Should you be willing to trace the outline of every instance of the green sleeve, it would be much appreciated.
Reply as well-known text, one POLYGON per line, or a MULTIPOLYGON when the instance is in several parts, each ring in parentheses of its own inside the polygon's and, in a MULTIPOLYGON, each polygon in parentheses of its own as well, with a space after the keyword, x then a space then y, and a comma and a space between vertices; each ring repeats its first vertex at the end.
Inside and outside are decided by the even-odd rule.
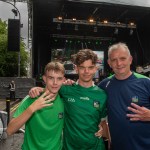
POLYGON ((59 91, 59 94, 62 98, 63 93, 65 93, 66 89, 65 91, 66 87, 65 85, 62 85, 59 91))
POLYGON ((19 106, 13 116, 15 118, 22 114, 31 104, 32 102, 33 104, 33 100, 35 99, 33 99, 28 96, 26 96, 21 102, 19 106))
POLYGON ((102 110, 101 118, 106 118, 107 116, 107 95, 105 94, 104 98, 104 102, 102 110))

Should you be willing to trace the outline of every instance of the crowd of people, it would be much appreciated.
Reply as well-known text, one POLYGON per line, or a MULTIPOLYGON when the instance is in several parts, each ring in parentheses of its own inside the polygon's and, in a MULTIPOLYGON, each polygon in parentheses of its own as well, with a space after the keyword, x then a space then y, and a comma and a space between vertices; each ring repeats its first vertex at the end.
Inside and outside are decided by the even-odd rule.
POLYGON ((95 85, 93 81, 93 77, 97 69, 96 64, 97 56, 91 49, 84 49, 79 51, 75 56, 74 60, 76 73, 79 75, 79 79, 75 83, 74 81, 64 82, 64 68, 60 70, 61 63, 55 62, 51 62, 50 65, 55 64, 53 68, 46 68, 43 77, 46 86, 44 88, 36 87, 32 88, 29 93, 30 96, 26 97, 21 103, 12 120, 8 125, 7 132, 10 135, 17 131, 23 124, 26 124, 25 133, 25 137, 23 145, 23 149, 40 149, 51 150, 55 148, 55 150, 103 150, 107 149, 116 150, 149 150, 150 146, 150 135, 149 131, 150 125, 150 81, 148 77, 138 74, 131 70, 132 58, 128 46, 124 43, 117 43, 109 47, 108 52, 108 63, 114 74, 104 79, 95 85), (105 148, 104 139, 108 139, 108 147, 105 148))

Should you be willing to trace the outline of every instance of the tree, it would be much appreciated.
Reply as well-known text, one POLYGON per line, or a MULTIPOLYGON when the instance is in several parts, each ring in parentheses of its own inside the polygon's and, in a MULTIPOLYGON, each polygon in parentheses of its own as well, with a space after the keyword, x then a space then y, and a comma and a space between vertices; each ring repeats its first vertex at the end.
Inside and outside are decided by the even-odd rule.
MULTIPOLYGON (((7 25, 6 21, 2 21, 0 18, 0 76, 3 77, 16 77, 18 74, 18 52, 8 51, 7 50, 7 25)), ((20 49, 20 56, 21 60, 20 65, 20 76, 27 76, 27 71, 26 69, 28 65, 28 60, 29 56, 27 51, 25 51, 25 44, 21 38, 20 49)))

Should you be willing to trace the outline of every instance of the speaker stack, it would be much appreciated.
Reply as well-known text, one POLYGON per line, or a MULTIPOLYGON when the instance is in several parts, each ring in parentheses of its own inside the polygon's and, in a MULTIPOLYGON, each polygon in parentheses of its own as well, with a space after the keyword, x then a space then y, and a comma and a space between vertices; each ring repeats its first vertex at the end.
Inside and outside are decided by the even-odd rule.
POLYGON ((8 48, 7 46, 8 51, 20 51, 20 20, 18 19, 8 19, 8 48))

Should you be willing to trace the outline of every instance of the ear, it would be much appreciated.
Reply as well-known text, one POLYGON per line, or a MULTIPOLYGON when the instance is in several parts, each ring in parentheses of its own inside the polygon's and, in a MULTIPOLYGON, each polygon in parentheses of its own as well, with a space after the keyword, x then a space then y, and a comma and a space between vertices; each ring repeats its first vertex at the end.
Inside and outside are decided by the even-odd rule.
POLYGON ((63 82, 67 81, 66 80, 65 76, 63 79, 63 82))
POLYGON ((129 59, 130 60, 130 64, 132 64, 133 58, 131 55, 129 59))
POLYGON ((44 74, 42 77, 44 82, 46 83, 46 76, 44 74))
POLYGON ((74 67, 76 71, 77 75, 78 73, 78 69, 77 65, 74 65, 74 67))
POLYGON ((96 72, 99 68, 99 66, 95 66, 95 74, 96 72))
POLYGON ((112 68, 111 65, 110 60, 108 58, 107 62, 110 67, 111 68, 112 68))
POLYGON ((97 64, 96 69, 97 70, 100 68, 97 64))

